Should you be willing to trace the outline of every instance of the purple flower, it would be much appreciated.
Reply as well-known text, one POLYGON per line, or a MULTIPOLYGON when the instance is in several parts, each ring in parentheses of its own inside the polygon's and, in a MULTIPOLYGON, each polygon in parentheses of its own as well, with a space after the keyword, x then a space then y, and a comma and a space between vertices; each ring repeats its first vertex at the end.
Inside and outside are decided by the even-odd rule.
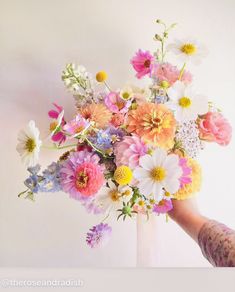
POLYGON ((92 227, 87 234, 86 241, 88 245, 92 248, 101 247, 105 246, 108 242, 109 241, 112 230, 112 228, 107 224, 101 223, 97 225, 92 227))

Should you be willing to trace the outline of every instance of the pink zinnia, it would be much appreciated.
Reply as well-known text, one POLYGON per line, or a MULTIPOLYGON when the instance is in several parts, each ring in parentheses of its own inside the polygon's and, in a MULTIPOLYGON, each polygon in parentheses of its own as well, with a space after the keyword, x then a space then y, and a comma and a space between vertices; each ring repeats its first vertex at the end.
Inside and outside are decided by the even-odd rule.
POLYGON ((86 150, 71 153, 69 157, 62 165, 60 172, 60 181, 62 189, 66 192, 70 194, 70 197, 83 201, 85 198, 93 196, 97 193, 104 183, 105 179, 104 180, 103 170, 104 170, 103 166, 99 165, 99 161, 100 159, 98 155, 90 152, 86 150))
POLYGON ((180 158, 179 163, 179 164, 182 169, 182 176, 180 178, 180 188, 181 188, 186 184, 188 184, 192 182, 191 173, 192 173, 192 169, 188 166, 187 162, 188 162, 187 158, 180 158))
POLYGON ((172 209, 173 209, 172 201, 170 200, 169 200, 164 199, 159 202, 159 203, 154 205, 153 208, 153 212, 157 213, 158 214, 163 214, 168 212, 172 209))
MULTIPOLYGON (((49 117, 55 120, 58 119, 59 116, 63 110, 63 107, 58 105, 55 103, 52 104, 55 106, 56 110, 53 110, 55 109, 49 111, 48 114, 49 117)), ((65 142, 66 138, 62 131, 56 131, 51 137, 51 139, 55 142, 59 142, 59 144, 65 142)), ((61 127, 63 127, 66 123, 63 116, 61 123, 61 127)), ((51 124, 52 127, 53 123, 53 121, 51 124)))
POLYGON ((121 98, 118 92, 110 92, 105 98, 105 100, 104 100, 107 107, 112 113, 126 113, 131 104, 131 102, 130 100, 126 101, 121 98))
POLYGON ((150 53, 149 51, 143 51, 139 50, 136 54, 131 60, 131 65, 132 63, 133 67, 137 73, 136 72, 136 77, 139 78, 139 79, 148 74, 151 73, 152 65, 154 58, 150 53))
MULTIPOLYGON (((166 63, 160 64, 154 64, 151 76, 157 78, 159 82, 164 81, 166 81, 170 84, 168 85, 173 85, 178 79, 179 81, 180 71, 175 65, 174 67, 171 63, 166 63)), ((185 70, 181 78, 181 81, 187 84, 191 83, 192 79, 192 76, 190 72, 185 70)))
POLYGON ((125 136, 122 141, 115 144, 114 153, 116 158, 115 162, 117 166, 125 165, 128 166, 133 169, 139 165, 139 158, 147 153, 147 147, 140 138, 136 135, 131 135, 133 136, 125 136))
POLYGON ((118 114, 114 114, 111 119, 110 123, 115 127, 119 127, 120 126, 123 124, 124 124, 125 117, 124 114, 120 113, 116 113, 118 114))

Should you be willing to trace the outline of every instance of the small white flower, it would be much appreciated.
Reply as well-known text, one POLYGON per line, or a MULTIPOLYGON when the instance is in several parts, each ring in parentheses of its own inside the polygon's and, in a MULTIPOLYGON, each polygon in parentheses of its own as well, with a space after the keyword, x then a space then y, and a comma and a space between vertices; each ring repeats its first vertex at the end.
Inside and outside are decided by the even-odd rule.
POLYGON ((132 99, 132 98, 134 94, 133 90, 131 86, 125 86, 120 92, 120 94, 121 98, 125 100, 129 100, 132 99))
POLYGON ((192 87, 190 86, 186 86, 183 82, 179 81, 177 81, 168 91, 168 95, 170 99, 170 100, 167 104, 168 107, 175 111, 175 116, 176 120, 180 122, 184 122, 192 120, 196 120, 198 116, 204 114, 209 111, 208 110, 208 101, 206 97, 198 94, 196 94, 192 91, 192 87))
POLYGON ((179 178, 180 178, 182 174, 182 170, 179 164, 179 157, 174 154, 167 155, 167 153, 164 149, 157 148, 152 155, 147 154, 141 157, 139 161, 140 166, 134 170, 134 176, 138 181, 138 187, 142 195, 148 196, 153 195, 155 200, 158 201, 162 194, 162 190, 163 188, 170 193, 174 193, 178 191, 180 184, 179 178))
POLYGON ((27 128, 25 131, 21 130, 18 135, 18 139, 19 143, 18 143, 16 148, 22 159, 23 163, 24 163, 28 166, 35 166, 38 160, 40 149, 42 143, 40 139, 39 138, 40 133, 38 129, 35 125, 35 122, 31 120, 28 124, 27 128))
POLYGON ((199 64, 200 63, 202 58, 206 56, 208 54, 208 50, 206 49, 204 45, 200 44, 198 41, 188 38, 190 39, 177 40, 172 44, 168 45, 168 49, 172 51, 179 56, 182 61, 186 63, 186 62, 191 61, 195 64, 199 64))

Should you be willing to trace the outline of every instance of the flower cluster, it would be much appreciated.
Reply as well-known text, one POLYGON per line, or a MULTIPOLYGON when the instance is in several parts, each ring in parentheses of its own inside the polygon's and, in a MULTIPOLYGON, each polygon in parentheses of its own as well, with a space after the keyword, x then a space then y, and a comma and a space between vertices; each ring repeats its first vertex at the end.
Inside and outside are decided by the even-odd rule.
POLYGON ((108 224, 102 222, 111 216, 118 218, 134 217, 139 213, 149 216, 149 214, 167 214, 174 206, 174 200, 183 200, 195 195, 201 188, 201 167, 195 159, 207 142, 214 142, 220 145, 228 145, 231 139, 232 130, 229 123, 218 110, 214 108, 205 96, 194 91, 192 87, 193 76, 186 68, 188 62, 199 63, 206 54, 206 48, 192 39, 176 41, 166 46, 169 33, 175 24, 168 27, 158 19, 157 23, 163 27, 163 32, 154 36, 160 48, 155 52, 139 50, 130 61, 138 79, 148 77, 150 81, 144 89, 128 84, 119 89, 111 88, 108 84, 108 74, 104 71, 97 72, 95 79, 82 65, 68 64, 62 74, 62 79, 66 87, 73 95, 75 99, 74 115, 68 119, 64 117, 64 108, 54 102, 54 108, 48 112, 50 121, 48 137, 42 143, 39 131, 34 121, 30 121, 26 129, 19 132, 17 150, 28 168, 29 176, 24 182, 27 189, 18 195, 32 200, 40 191, 45 193, 63 191, 71 198, 81 203, 86 209, 88 213, 103 214, 104 220, 89 230, 86 239, 87 244, 92 248, 102 246, 108 242, 112 229, 108 224), (38 162, 41 147, 57 150, 67 149, 58 159, 41 172, 38 162), (183 62, 179 67, 166 61, 166 53, 175 52, 183 62), (49 139, 53 145, 46 145, 49 139))

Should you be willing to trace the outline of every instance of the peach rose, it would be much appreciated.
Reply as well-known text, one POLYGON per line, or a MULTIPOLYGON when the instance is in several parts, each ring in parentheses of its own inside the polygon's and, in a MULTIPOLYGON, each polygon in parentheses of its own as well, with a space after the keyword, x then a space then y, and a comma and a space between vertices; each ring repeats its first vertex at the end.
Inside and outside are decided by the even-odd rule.
POLYGON ((223 146, 228 145, 231 139, 232 134, 232 130, 231 126, 221 113, 217 112, 209 112, 200 120, 199 124, 200 138, 204 140, 215 142, 223 146))

